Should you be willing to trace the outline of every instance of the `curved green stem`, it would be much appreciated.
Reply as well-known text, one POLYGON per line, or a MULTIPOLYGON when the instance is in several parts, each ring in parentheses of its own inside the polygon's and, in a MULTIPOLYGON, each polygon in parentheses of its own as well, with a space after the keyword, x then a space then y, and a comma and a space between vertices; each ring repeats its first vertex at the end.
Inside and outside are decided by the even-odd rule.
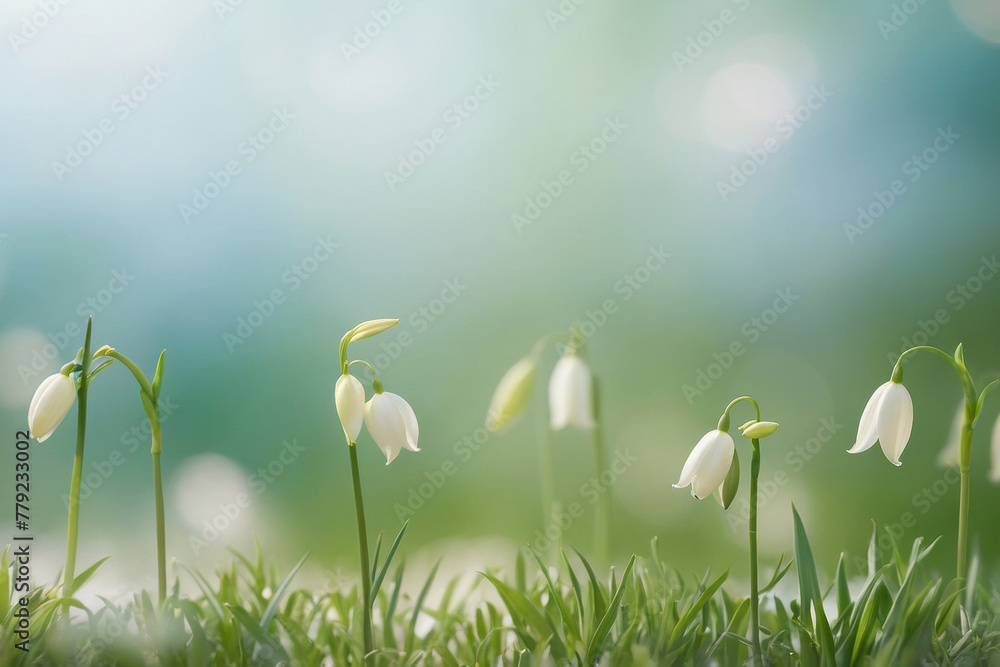
POLYGON ((100 356, 108 356, 122 363, 133 374, 140 386, 141 390, 151 398, 153 397, 153 390, 146 376, 137 365, 124 355, 111 348, 107 348, 100 356))
POLYGON ((89 321, 80 363, 81 369, 78 392, 78 424, 76 448, 70 490, 68 514, 67 551, 64 575, 64 595, 69 598, 74 591, 75 568, 78 539, 78 531, 80 496, 84 451, 87 410, 87 398, 89 383, 89 370, 91 361, 92 317, 89 321))
POLYGON ((367 663, 367 656, 373 649, 373 632, 371 614, 371 583, 367 533, 359 468, 356 447, 354 442, 349 442, 350 455, 355 502, 359 536, 359 545, 363 599, 363 631, 364 649, 367 663))
POLYGON ((919 351, 925 351, 934 353, 944 358, 951 364, 958 374, 965 394, 967 413, 971 405, 974 410, 977 403, 977 395, 975 387, 967 368, 952 356, 940 349, 932 346, 916 346, 905 351, 901 354, 894 367, 891 378, 893 382, 902 383, 902 364, 905 357, 910 354, 919 351))
POLYGON ((759 595, 757 537, 758 483, 760 468, 760 448, 758 439, 752 439, 752 452, 750 490, 750 510, 749 527, 751 595, 750 599, 751 609, 751 624, 754 664, 759 667, 763 666, 759 624, 759 595))
POLYGON ((728 432, 730 425, 730 411, 736 404, 742 401, 748 401, 753 404, 755 411, 757 421, 760 421, 760 411, 759 406, 755 400, 749 396, 740 396, 729 403, 720 419, 718 429, 724 432, 728 432))

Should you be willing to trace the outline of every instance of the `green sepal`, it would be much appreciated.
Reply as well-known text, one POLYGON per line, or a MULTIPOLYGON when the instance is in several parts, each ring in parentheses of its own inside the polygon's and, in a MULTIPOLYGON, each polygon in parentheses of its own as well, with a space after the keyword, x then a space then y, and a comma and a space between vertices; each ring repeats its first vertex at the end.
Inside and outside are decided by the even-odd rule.
POLYGON ((92 371, 90 372, 88 381, 92 380, 95 377, 102 371, 107 368, 113 364, 113 359, 108 359, 104 361, 92 371))
POLYGON ((963 344, 959 343, 956 349, 954 354, 954 358, 959 365, 965 367, 965 361, 964 357, 963 344))
POLYGON ((740 479, 740 466, 738 454, 734 451, 733 459, 728 473, 723 483, 722 492, 723 509, 728 509, 731 505, 738 491, 740 479))
POLYGON ((154 376, 151 385, 152 397, 153 403, 158 403, 158 399, 162 382, 162 377, 165 354, 165 349, 160 354, 154 376))
POLYGON ((1000 380, 994 380, 984 388, 979 397, 977 403, 975 416, 970 421, 970 427, 974 428, 982 411, 986 395, 997 385, 1000 380))

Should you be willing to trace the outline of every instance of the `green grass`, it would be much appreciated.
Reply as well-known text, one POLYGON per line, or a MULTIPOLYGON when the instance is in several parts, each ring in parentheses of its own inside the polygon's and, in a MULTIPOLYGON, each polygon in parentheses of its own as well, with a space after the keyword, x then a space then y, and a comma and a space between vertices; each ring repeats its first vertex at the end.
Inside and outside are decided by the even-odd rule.
MULTIPOLYGON (((368 658, 371 665, 663 665, 742 664, 750 660, 749 601, 724 573, 708 573, 694 580, 661 561, 654 538, 648 556, 632 557, 624 568, 598 574, 581 553, 561 552, 558 562, 546 562, 526 550, 518 555, 513 572, 483 571, 470 591, 459 594, 459 578, 439 582, 445 591, 432 606, 427 594, 440 575, 435 567, 424 582, 407 582, 417 596, 401 592, 408 573, 402 557, 391 567, 398 539, 379 565, 377 545, 371 580, 378 583, 373 612, 377 650, 368 658)), ((107 600, 99 610, 59 597, 57 587, 37 588, 30 593, 32 652, 11 650, 15 625, 8 551, 4 551, 0 576, 0 612, 5 640, 0 650, 1 665, 275 665, 364 664, 359 592, 356 586, 320 592, 295 588, 294 579, 307 557, 286 571, 267 564, 259 548, 253 559, 237 554, 231 565, 209 577, 185 568, 180 573, 200 594, 182 598, 177 579, 162 609, 143 591, 122 607, 107 600)), ((923 561, 934 546, 918 538, 907 550, 894 543, 892 558, 883 563, 873 532, 866 570, 849 583, 845 556, 841 556, 831 581, 819 576, 803 525, 794 514, 795 560, 766 570, 762 590, 761 632, 765 663, 781 665, 1000 665, 1000 596, 996 580, 984 583, 974 558, 966 587, 928 573, 923 561), (795 597, 779 599, 777 589, 795 597)), ((83 584, 101 563, 79 574, 83 584)))

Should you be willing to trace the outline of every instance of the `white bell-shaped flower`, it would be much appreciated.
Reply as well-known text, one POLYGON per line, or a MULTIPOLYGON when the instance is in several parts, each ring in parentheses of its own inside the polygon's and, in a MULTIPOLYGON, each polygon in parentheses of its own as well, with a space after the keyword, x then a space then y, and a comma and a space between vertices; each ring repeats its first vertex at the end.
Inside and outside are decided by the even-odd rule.
POLYGON ((908 441, 912 429, 913 413, 912 400, 908 391, 902 384, 890 380, 879 387, 872 395, 865 407, 860 420, 856 441, 848 453, 857 453, 865 451, 870 448, 878 441, 887 459, 896 466, 901 465, 899 459, 908 441))
POLYGON ((723 485, 730 468, 735 451, 735 444, 733 438, 727 432, 716 429, 703 436, 689 455, 682 470, 679 481, 672 486, 676 488, 683 488, 690 485, 692 494, 696 499, 702 499, 712 494, 723 485))
POLYGON ((364 406, 364 422, 376 443, 387 458, 387 465, 393 461, 403 448, 418 453, 418 423, 414 412, 408 403, 399 396, 390 392, 377 392, 364 406))
POLYGON ((76 386, 74 380, 60 372, 45 379, 37 389, 29 405, 28 418, 28 426, 33 437, 37 438, 38 442, 42 442, 49 438, 67 414, 76 399, 76 386))
POLYGON ((590 369, 584 361, 576 354, 563 355, 556 364, 550 379, 549 391, 550 424, 552 430, 559 430, 571 425, 581 429, 591 429, 595 427, 593 411, 593 381, 590 369))
POLYGON ((364 421, 365 391, 360 381, 348 372, 338 378, 335 389, 335 399, 337 411, 346 436, 351 443, 356 442, 364 421))

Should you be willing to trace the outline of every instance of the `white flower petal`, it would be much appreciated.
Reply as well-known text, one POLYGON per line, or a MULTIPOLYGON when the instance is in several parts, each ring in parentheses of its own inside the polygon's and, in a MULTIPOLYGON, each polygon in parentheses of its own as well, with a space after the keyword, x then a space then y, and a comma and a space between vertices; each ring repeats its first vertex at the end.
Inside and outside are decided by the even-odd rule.
POLYGON ((374 395, 365 405, 364 422, 376 443, 383 452, 387 459, 387 465, 392 462, 406 443, 405 425, 397 407, 393 404, 392 400, 383 393, 374 395))
POLYGON ((365 392, 361 382, 351 374, 343 374, 338 378, 335 389, 335 400, 337 412, 346 436, 352 442, 356 442, 364 420, 365 392))
POLYGON ((419 431, 418 423, 414 412, 409 404, 402 397, 390 392, 383 392, 389 398, 399 413, 403 423, 405 432, 405 442, 404 446, 411 451, 416 452, 420 451, 417 446, 419 431))
POLYGON ((851 453, 857 453, 865 451, 873 446, 878 439, 877 418, 879 403, 892 382, 885 383, 877 388, 868 401, 864 409, 860 420, 855 444, 847 451, 851 453))
POLYGON ((717 432, 721 434, 714 439, 692 481, 692 495, 699 499, 706 498, 723 484, 730 468, 735 451, 735 444, 729 433, 717 432))
POLYGON ((694 447, 683 467, 679 481, 672 486, 676 488, 682 488, 692 484, 692 495, 699 498, 704 497, 713 492, 724 480, 732 460, 732 456, 735 450, 735 443, 729 434, 716 429, 705 434, 694 447), (711 484, 716 475, 716 468, 724 459, 725 469, 716 485, 704 492, 706 486, 711 484))
POLYGON ((909 439, 912 427, 913 415, 912 400, 908 391, 902 384, 892 382, 892 386, 885 391, 877 410, 877 423, 878 437, 883 451, 890 462, 897 466, 901 465, 899 459, 909 439))
POLYGON ((560 358, 553 370, 549 386, 550 423, 552 430, 559 430, 570 425, 583 429, 590 429, 594 428, 593 407, 593 382, 591 373, 586 363, 577 354, 568 354, 560 358))
POLYGON ((1000 418, 998 418, 993 427, 991 438, 991 447, 992 463, 990 475, 990 480, 994 483, 1000 483, 1000 418))

